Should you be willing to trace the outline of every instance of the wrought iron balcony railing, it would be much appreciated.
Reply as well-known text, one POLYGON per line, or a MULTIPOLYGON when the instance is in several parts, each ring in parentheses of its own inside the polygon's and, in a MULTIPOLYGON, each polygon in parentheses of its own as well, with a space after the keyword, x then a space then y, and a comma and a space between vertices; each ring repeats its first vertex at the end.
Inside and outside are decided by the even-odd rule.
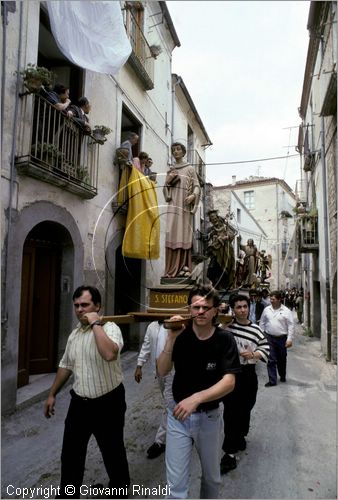
POLYGON ((298 220, 299 249, 301 253, 306 253, 317 252, 319 248, 318 233, 318 216, 316 216, 305 214, 300 214, 298 220))
POLYGON ((150 90, 154 88, 154 58, 147 40, 130 7, 127 5, 124 11, 124 20, 125 28, 131 44, 132 52, 128 61, 144 84, 146 90, 150 90))
POLYGON ((97 193, 99 154, 99 146, 91 136, 87 134, 74 122, 59 111, 41 96, 35 94, 23 96, 22 118, 20 122, 19 145, 16 157, 16 166, 19 173, 33 177, 58 186, 87 199, 93 198, 97 193))

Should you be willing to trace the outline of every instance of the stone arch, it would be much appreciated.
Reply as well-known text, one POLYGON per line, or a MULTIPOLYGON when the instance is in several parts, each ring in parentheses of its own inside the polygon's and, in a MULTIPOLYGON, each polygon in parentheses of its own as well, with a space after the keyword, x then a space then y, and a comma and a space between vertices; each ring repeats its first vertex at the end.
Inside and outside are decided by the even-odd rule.
MULTIPOLYGON (((8 242, 7 275, 6 292, 7 319, 3 344, 2 379, 2 399, 4 411, 15 408, 17 383, 18 349, 18 337, 19 333, 22 269, 23 249, 27 236, 34 227, 43 222, 53 222, 59 224, 69 235, 70 247, 63 263, 64 267, 67 271, 68 280, 62 282, 62 286, 67 287, 65 295, 69 295, 76 286, 82 284, 83 278, 83 269, 84 251, 83 244, 79 229, 73 217, 66 209, 45 201, 40 201, 31 204, 20 211, 12 224, 8 242)), ((66 338, 72 325, 72 313, 68 314, 70 302, 66 299, 60 309, 66 316, 60 323, 60 330, 66 338)))

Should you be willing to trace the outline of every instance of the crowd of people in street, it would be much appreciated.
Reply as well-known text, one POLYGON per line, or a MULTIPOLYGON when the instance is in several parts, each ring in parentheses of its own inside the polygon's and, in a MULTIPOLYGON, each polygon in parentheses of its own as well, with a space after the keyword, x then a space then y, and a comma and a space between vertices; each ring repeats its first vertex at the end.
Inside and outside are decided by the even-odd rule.
POLYGON ((292 289, 287 288, 287 289, 283 291, 283 304, 292 311, 296 310, 298 323, 302 324, 303 320, 304 295, 302 287, 298 290, 296 287, 290 288, 292 289))
MULTIPOLYGON (((202 471, 200 491, 200 498, 217 498, 222 476, 237 467, 237 453, 247 448, 246 438, 249 432, 251 412, 255 405, 258 388, 256 365, 259 361, 266 362, 269 380, 264 386, 271 387, 277 385, 277 372, 281 382, 286 382, 287 349, 292 346, 294 327, 292 313, 282 302, 283 294, 279 291, 272 291, 258 309, 257 293, 250 290, 250 296, 240 293, 230 294, 229 305, 222 303, 219 293, 212 286, 199 284, 191 289, 188 300, 191 319, 187 324, 180 315, 172 317, 177 327, 165 328, 161 321, 154 321, 147 327, 134 375, 136 383, 142 382, 142 366, 150 359, 163 399, 164 412, 153 443, 147 450, 147 458, 154 459, 165 452, 168 498, 189 498, 189 473, 193 447, 197 449, 202 471), (222 325, 217 316, 226 310, 232 314, 232 322, 222 325)), ((123 433, 126 405, 120 357, 123 341, 121 331, 114 322, 100 322, 101 295, 94 286, 80 286, 73 294, 74 311, 80 322, 70 335, 54 381, 44 407, 44 414, 48 419, 53 415, 57 394, 72 374, 74 378, 69 409, 66 417, 61 457, 60 498, 79 498, 84 472, 88 441, 91 435, 95 435, 109 478, 109 487, 114 498, 128 498, 128 488, 131 483, 123 433), (72 495, 67 494, 66 488, 69 484, 75 486, 72 495)))

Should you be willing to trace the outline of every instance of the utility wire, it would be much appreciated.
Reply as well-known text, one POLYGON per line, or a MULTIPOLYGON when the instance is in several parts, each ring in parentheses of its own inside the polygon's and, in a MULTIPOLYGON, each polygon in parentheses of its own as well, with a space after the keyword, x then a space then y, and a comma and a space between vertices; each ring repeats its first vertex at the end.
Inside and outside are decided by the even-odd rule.
MULTIPOLYGON (((206 166, 223 165, 238 164, 251 163, 255 162, 268 161, 293 157, 299 157, 299 154, 294 154, 292 155, 288 155, 275 157, 265 158, 250 160, 235 161, 229 162, 223 162, 209 163, 205 163, 206 166)), ((194 165, 199 165, 197 164, 191 164, 194 165)))

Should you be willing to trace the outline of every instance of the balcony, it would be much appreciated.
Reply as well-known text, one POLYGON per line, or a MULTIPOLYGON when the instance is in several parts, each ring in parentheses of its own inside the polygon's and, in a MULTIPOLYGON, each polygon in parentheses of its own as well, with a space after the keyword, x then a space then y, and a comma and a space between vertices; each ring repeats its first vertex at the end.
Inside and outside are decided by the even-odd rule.
POLYGON ((81 128, 55 108, 42 97, 36 94, 23 96, 22 111, 22 118, 20 122, 19 139, 19 148, 16 158, 16 167, 19 174, 29 176, 60 187, 86 199, 90 199, 97 195, 97 191, 99 156, 99 146, 91 136, 84 134, 81 128))
POLYGON ((132 52, 128 60, 128 61, 142 82, 146 90, 150 90, 154 88, 154 57, 147 40, 140 26, 143 18, 143 10, 138 10, 139 14, 139 23, 132 12, 136 10, 129 5, 135 2, 128 2, 124 11, 124 20, 125 28, 131 44, 132 52))
POLYGON ((301 214, 298 219, 298 231, 299 247, 300 253, 311 253, 318 252, 319 248, 318 235, 318 216, 314 216, 306 214, 301 214))

